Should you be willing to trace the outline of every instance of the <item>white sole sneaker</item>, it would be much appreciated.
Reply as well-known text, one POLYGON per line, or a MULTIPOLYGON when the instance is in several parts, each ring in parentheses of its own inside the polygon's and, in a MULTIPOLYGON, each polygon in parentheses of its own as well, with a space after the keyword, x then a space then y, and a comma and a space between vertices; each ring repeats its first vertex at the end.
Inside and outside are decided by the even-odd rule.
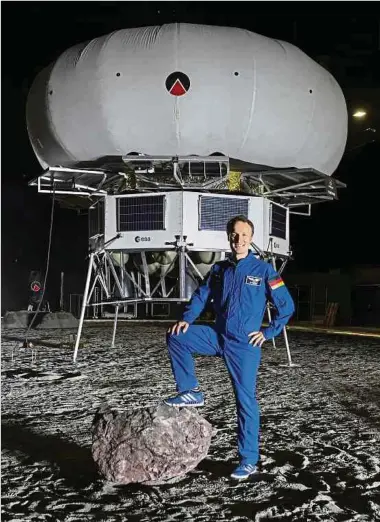
POLYGON ((166 401, 162 401, 165 402, 163 403, 171 407, 177 408, 181 408, 185 407, 189 408, 190 407, 200 407, 204 406, 204 400, 202 403, 192 404, 172 404, 166 402, 166 401))
POLYGON ((243 480, 248 478, 253 475, 257 473, 257 468, 251 472, 244 475, 236 475, 233 473, 229 476, 232 478, 236 480, 243 480))

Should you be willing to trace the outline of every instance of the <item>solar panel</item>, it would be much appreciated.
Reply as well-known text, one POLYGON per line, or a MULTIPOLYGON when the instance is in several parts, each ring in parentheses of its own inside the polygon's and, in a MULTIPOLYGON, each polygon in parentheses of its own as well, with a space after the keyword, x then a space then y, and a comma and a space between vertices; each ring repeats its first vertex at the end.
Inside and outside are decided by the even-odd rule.
POLYGON ((199 211, 200 215, 199 226, 199 230, 206 230, 225 231, 227 223, 230 219, 238 215, 243 215, 248 217, 248 208, 249 200, 242 198, 225 198, 219 197, 201 196, 199 203, 199 211))
POLYGON ((286 239, 287 210, 287 209, 280 206, 272 203, 271 206, 271 222, 270 235, 274 236, 279 238, 286 239))
POLYGON ((104 228, 105 224, 104 219, 104 211, 105 209, 104 200, 100 200, 94 207, 89 209, 89 237, 92 237, 98 234, 104 234, 104 228))
POLYGON ((128 231, 140 231, 165 230, 165 195, 158 195, 156 196, 128 197, 124 197, 117 198, 117 232, 128 231))

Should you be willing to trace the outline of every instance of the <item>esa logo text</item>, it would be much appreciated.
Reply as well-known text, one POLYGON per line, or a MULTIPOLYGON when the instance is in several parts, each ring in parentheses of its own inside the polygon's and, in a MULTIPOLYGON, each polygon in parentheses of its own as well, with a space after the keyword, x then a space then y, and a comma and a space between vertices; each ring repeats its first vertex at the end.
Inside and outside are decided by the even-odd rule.
POLYGON ((135 242, 147 242, 151 241, 151 237, 147 236, 146 237, 136 236, 135 238, 135 242))

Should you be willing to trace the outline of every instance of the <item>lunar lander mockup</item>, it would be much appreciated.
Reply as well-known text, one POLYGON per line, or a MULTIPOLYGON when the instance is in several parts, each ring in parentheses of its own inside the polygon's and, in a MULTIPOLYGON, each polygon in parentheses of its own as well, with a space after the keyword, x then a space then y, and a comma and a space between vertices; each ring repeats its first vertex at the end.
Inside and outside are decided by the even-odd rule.
POLYGON ((216 261, 223 259, 229 249, 225 228, 230 217, 243 214, 255 223, 254 248, 257 255, 268 260, 281 272, 290 256, 289 215, 293 213, 309 215, 312 204, 336 199, 338 189, 344 185, 331 177, 342 157, 347 136, 347 112, 343 94, 333 77, 296 47, 240 29, 186 24, 169 25, 122 30, 70 48, 38 75, 30 91, 27 106, 27 121, 30 140, 44 173, 30 183, 73 208, 89 208, 89 264, 74 355, 76 359, 86 306, 115 306, 114 341, 119 308, 130 309, 137 317, 139 303, 153 307, 185 302, 216 261))

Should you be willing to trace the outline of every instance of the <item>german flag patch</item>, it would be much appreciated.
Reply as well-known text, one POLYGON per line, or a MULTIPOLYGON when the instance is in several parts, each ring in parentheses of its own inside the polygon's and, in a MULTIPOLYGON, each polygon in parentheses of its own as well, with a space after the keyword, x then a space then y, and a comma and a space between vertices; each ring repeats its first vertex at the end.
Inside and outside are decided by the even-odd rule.
POLYGON ((281 277, 277 277, 277 278, 270 281, 269 280, 269 285, 272 290, 274 290, 282 286, 284 286, 284 282, 281 277))

